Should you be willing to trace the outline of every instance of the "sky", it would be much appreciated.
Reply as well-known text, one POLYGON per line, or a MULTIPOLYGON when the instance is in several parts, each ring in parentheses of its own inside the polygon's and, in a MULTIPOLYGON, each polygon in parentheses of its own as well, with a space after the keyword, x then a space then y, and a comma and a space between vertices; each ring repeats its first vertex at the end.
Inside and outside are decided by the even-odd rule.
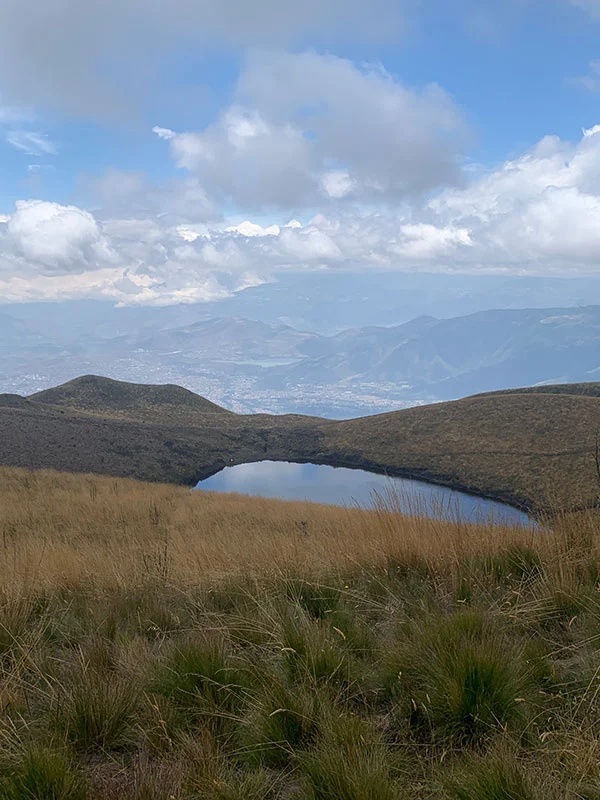
POLYGON ((270 280, 283 271, 405 271, 563 276, 595 275, 600 268, 600 0, 256 0, 103 0, 102 4, 69 0, 0 0, 0 302, 96 298, 122 305, 160 305, 214 300, 270 280))

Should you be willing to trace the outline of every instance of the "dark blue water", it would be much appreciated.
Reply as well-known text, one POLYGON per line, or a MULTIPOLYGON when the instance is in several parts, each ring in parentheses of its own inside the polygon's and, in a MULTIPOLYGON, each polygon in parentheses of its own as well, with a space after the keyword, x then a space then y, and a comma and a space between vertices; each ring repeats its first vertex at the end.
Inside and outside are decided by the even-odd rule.
POLYGON ((382 500, 407 513, 476 522, 491 522, 531 526, 533 522, 525 514, 507 505, 419 481, 388 477, 357 469, 335 468, 322 465, 267 461, 262 461, 225 468, 218 473, 198 483, 197 489, 221 492, 234 492, 248 495, 289 500, 306 500, 319 503, 367 508, 382 500))

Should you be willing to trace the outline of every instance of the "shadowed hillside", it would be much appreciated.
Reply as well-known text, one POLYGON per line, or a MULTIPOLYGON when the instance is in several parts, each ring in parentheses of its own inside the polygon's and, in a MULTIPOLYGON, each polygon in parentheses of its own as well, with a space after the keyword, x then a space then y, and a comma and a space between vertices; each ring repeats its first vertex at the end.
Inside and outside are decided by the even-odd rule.
POLYGON ((89 375, 78 378, 60 386, 36 393, 29 398, 34 401, 46 405, 65 407, 106 416, 127 417, 162 423, 166 421, 179 421, 193 415, 210 413, 230 414, 231 412, 182 387, 174 385, 156 385, 128 383, 94 375, 89 375))
POLYGON ((191 485, 227 465, 262 460, 309 461, 337 466, 362 467, 394 475, 424 479, 509 502, 520 507, 541 509, 555 503, 575 507, 596 501, 596 481, 593 454, 596 433, 600 428, 600 393, 598 383, 498 393, 341 422, 301 416, 235 415, 180 387, 128 384, 88 375, 26 399, 11 395, 0 396, 0 457, 2 465, 98 473, 191 485))

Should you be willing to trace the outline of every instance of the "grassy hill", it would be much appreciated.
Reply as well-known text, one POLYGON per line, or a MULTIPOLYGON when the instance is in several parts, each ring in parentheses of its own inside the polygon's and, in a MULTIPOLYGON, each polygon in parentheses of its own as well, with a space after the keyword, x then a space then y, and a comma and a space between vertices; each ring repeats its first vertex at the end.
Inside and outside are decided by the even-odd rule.
POLYGON ((200 414, 230 414, 231 412, 182 387, 174 385, 154 385, 129 383, 98 376, 88 375, 71 381, 63 385, 39 392, 28 398, 37 403, 89 412, 99 415, 161 423, 170 422, 183 422, 200 414))
POLYGON ((600 541, 595 511, 557 517, 550 528, 529 530, 404 517, 382 506, 371 511, 190 492, 187 488, 95 476, 0 468, 0 797, 9 800, 385 800, 596 800, 600 797, 598 655, 600 541))
POLYGON ((420 478, 500 499, 525 508, 576 507, 593 503, 598 495, 593 454, 596 434, 600 429, 600 383, 495 393, 342 422, 299 416, 235 415, 180 387, 135 385, 89 375, 26 399, 10 395, 0 396, 0 463, 11 466, 95 473, 190 485, 227 465, 265 459, 303 461, 351 467, 364 467, 396 475, 420 478))

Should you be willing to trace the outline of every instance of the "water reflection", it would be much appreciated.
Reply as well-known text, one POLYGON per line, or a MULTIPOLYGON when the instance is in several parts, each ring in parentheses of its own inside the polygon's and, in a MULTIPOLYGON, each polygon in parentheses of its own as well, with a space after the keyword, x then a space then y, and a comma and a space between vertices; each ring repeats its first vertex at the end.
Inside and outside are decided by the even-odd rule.
POLYGON ((256 496, 293 500, 307 500, 312 502, 368 508, 380 502, 404 512, 447 519, 461 519, 467 521, 532 525, 531 520, 523 513, 507 505, 419 481, 388 477, 365 471, 311 464, 301 464, 286 462, 263 461, 224 468, 218 473, 197 484, 198 489, 221 492, 234 492, 256 496))

